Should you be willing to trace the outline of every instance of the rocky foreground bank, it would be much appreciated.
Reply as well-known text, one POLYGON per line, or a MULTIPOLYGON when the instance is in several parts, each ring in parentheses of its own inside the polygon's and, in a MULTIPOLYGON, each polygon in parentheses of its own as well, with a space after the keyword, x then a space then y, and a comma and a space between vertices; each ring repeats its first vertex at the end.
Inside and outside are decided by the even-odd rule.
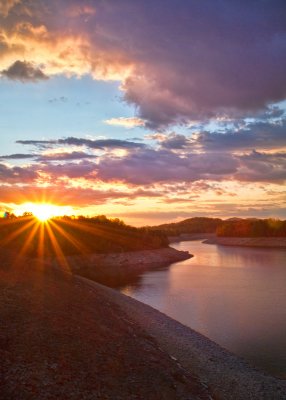
POLYGON ((197 377, 178 365, 168 352, 160 348, 155 338, 118 304, 113 291, 86 280, 67 273, 55 270, 48 264, 36 263, 26 259, 19 260, 15 266, 13 256, 8 259, 1 254, 0 259, 0 396, 1 400, 40 400, 45 399, 56 400, 142 400, 205 400, 210 399, 208 390, 202 384, 197 377))
POLYGON ((181 251, 171 248, 163 248, 159 249, 128 252, 105 254, 89 254, 68 256, 63 259, 51 259, 48 261, 56 267, 69 269, 73 273, 83 276, 109 286, 116 287, 129 282, 145 271, 155 268, 163 267, 172 263, 185 260, 193 256, 187 251, 181 251))
POLYGON ((4 400, 48 399, 91 400, 95 399, 120 400, 173 400, 229 400, 270 400, 286 399, 286 382, 266 375, 253 369, 246 363, 224 350, 208 339, 150 307, 90 280, 62 271, 47 264, 19 258, 15 265, 15 256, 6 257, 1 253, 0 258, 0 398, 4 400))

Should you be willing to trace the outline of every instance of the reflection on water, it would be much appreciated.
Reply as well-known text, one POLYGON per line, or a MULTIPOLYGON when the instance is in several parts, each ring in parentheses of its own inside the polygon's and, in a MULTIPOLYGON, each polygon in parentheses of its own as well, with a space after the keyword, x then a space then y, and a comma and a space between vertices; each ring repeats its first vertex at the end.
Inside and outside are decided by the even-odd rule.
POLYGON ((190 241, 172 245, 179 250, 187 250, 196 256, 191 259, 173 264, 168 268, 145 273, 135 285, 130 285, 120 290, 124 293, 156 308, 177 320, 207 336, 224 347, 249 360, 255 365, 275 374, 286 378, 286 250, 228 247, 207 245, 197 241, 190 241))

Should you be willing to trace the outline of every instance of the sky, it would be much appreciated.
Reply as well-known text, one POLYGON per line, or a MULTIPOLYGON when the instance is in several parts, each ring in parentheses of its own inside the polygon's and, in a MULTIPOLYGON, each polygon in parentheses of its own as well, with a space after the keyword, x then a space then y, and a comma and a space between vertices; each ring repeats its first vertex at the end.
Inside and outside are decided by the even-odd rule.
POLYGON ((231 217, 286 218, 286 5, 285 0, 203 0, 58 0, 0 0, 0 211, 24 212, 28 203, 48 202, 61 206, 65 213, 90 216, 104 214, 138 226, 174 222, 194 216, 231 217))

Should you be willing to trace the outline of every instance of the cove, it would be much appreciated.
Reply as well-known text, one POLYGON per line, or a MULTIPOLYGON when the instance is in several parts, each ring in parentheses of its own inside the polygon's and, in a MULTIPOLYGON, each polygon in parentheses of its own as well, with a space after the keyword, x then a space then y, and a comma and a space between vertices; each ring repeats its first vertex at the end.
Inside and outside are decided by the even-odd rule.
POLYGON ((120 288, 121 292, 151 306, 208 337, 223 347, 244 358, 257 367, 282 378, 286 378, 286 251, 281 249, 272 249, 229 247, 205 244, 200 241, 189 241, 177 243, 172 245, 175 249, 188 251, 195 256, 188 260, 175 263, 166 268, 145 272, 136 283, 120 288))

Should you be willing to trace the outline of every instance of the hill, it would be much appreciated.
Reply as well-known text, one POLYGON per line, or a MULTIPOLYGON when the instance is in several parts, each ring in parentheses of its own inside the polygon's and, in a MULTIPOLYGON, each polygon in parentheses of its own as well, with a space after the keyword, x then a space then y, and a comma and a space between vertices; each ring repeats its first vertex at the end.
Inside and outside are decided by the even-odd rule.
POLYGON ((181 234, 185 234, 208 233, 215 233, 218 226, 223 222, 221 219, 217 218, 197 217, 193 217, 195 218, 191 218, 175 223, 163 224, 158 226, 154 226, 150 228, 154 231, 159 231, 163 234, 170 236, 177 236, 181 234))
POLYGON ((196 217, 181 221, 176 223, 164 224, 158 226, 154 226, 149 228, 153 231, 159 232, 163 235, 171 236, 175 236, 191 234, 215 234, 219 237, 286 237, 286 221, 270 218, 266 219, 248 218, 244 219, 240 218, 232 218, 225 220, 214 218, 196 217))
POLYGON ((109 219, 104 216, 99 216, 91 218, 81 217, 77 219, 73 219, 69 217, 56 218, 42 223, 32 216, 13 218, 0 220, 0 249, 10 249, 20 254, 36 257, 43 256, 84 254, 97 253, 117 253, 129 251, 148 250, 156 249, 168 246, 168 240, 164 233, 146 228, 137 228, 127 225, 122 221, 118 219, 109 219))

